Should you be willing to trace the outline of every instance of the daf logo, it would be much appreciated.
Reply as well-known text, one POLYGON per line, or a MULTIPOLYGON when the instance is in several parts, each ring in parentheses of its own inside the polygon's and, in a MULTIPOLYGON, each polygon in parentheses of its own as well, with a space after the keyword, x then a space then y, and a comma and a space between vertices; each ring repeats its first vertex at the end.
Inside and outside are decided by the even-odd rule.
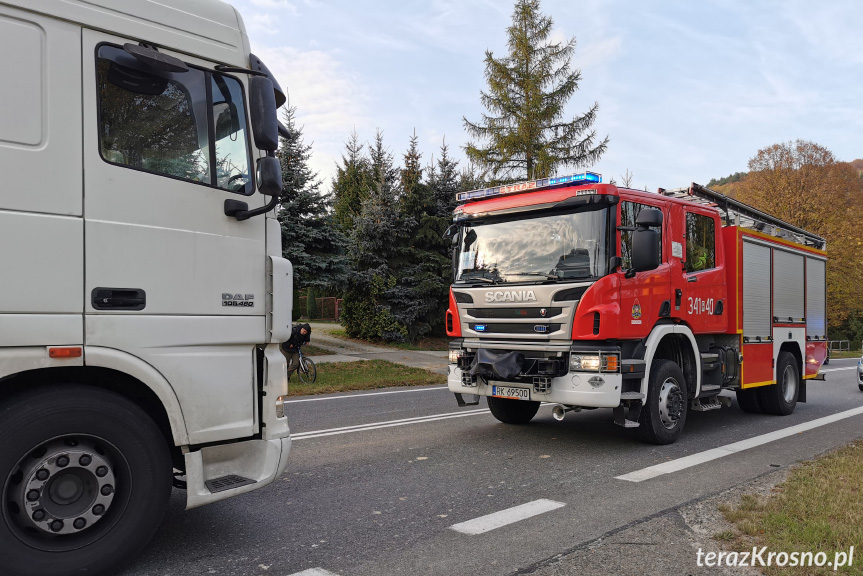
POLYGON ((240 294, 222 293, 222 306, 231 307, 254 307, 254 294, 240 294))
POLYGON ((498 302, 525 302, 536 301, 536 297, 533 290, 515 290, 511 291, 490 291, 485 293, 485 300, 487 303, 498 302))
POLYGON ((548 332, 548 326, 544 325, 535 325, 534 327, 534 331, 538 333, 544 333, 548 332))

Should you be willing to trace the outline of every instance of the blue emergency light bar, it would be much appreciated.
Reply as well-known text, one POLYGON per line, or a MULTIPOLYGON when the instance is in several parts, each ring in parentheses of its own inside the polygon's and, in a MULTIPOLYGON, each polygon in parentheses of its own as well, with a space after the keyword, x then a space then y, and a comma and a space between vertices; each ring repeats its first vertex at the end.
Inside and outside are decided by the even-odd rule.
POLYGON ((506 194, 540 190, 562 185, 567 185, 587 183, 601 183, 601 175, 593 172, 583 172, 571 175, 559 177, 538 179, 509 185, 505 185, 457 193, 456 197, 458 202, 484 198, 506 194))

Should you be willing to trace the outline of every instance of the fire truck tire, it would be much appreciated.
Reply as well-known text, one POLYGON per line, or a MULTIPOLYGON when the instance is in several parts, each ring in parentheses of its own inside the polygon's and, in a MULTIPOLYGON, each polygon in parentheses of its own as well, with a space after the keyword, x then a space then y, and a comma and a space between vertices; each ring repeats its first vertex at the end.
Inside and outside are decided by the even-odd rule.
POLYGON ((800 373, 795 358, 790 352, 781 351, 777 359, 777 384, 757 388, 761 405, 765 413, 777 415, 789 415, 795 410, 800 386, 800 373))
POLYGON ((680 367, 673 361, 661 359, 652 361, 647 399, 639 418, 638 435, 643 441, 654 444, 669 444, 675 442, 682 432, 687 417, 688 405, 686 383, 680 367))
POLYGON ((502 398, 487 397, 488 406, 493 416, 500 421, 507 424, 519 425, 528 423, 536 414, 540 406, 540 402, 536 401, 527 401, 502 398))
POLYGON ((160 525, 170 498, 172 465, 167 441, 153 421, 135 404, 122 395, 77 383, 39 387, 16 395, 0 406, 0 486, 2 490, 0 530, 0 574, 11 576, 35 575, 54 576, 84 573, 93 576, 117 573, 117 565, 138 554, 160 525))
POLYGON ((736 391, 736 396, 738 404, 742 411, 749 413, 762 413, 763 411, 759 398, 758 389, 741 389, 736 391))

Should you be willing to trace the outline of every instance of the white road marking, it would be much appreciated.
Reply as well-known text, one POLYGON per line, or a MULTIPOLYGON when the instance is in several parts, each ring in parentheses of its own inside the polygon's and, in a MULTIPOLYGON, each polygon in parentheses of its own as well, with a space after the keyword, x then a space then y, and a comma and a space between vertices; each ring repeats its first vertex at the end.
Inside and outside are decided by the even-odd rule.
POLYGON ((858 415, 863 414, 863 406, 845 411, 748 439, 662 463, 616 477, 616 479, 634 482, 639 482, 681 470, 736 453, 829 424, 858 415))
POLYGON ((312 398, 286 401, 285 404, 307 402, 331 400, 350 398, 361 398, 369 396, 384 395, 401 393, 420 392, 447 389, 447 386, 440 386, 438 387, 433 387, 417 389, 380 392, 335 396, 316 398, 312 398))
POLYGON ((565 503, 558 502, 545 499, 541 499, 521 505, 450 526, 452 530, 462 533, 472 535, 482 534, 501 527, 547 512, 563 507, 565 503))
POLYGON ((371 423, 330 429, 296 433, 291 435, 293 440, 298 440, 356 432, 379 429, 383 428, 430 422, 439 420, 484 414, 491 414, 486 408, 428 416, 424 416, 397 420, 371 423))
MULTIPOLYGON (((292 440, 299 440, 373 430, 391 427, 430 422, 447 419, 486 414, 491 414, 486 408, 463 411, 408 418, 404 419, 370 423, 336 428, 294 433, 291 434, 292 440)), ((547 407, 553 404, 542 402, 539 407, 547 407)))
POLYGON ((846 367, 827 369, 823 369, 819 372, 825 373, 838 371, 847 370, 851 370, 856 369, 856 365, 852 366, 846 367))
POLYGON ((338 576, 338 575, 324 569, 316 567, 316 568, 307 569, 300 572, 294 573, 288 576, 338 576))

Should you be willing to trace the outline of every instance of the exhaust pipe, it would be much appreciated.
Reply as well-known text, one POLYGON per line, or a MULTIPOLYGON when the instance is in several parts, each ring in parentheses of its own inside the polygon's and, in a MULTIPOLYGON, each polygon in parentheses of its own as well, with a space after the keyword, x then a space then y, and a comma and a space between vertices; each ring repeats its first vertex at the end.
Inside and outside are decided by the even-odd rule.
POLYGON ((552 409, 552 415, 555 420, 559 421, 563 421, 565 416, 566 412, 573 411, 573 408, 560 404, 555 404, 552 409))

